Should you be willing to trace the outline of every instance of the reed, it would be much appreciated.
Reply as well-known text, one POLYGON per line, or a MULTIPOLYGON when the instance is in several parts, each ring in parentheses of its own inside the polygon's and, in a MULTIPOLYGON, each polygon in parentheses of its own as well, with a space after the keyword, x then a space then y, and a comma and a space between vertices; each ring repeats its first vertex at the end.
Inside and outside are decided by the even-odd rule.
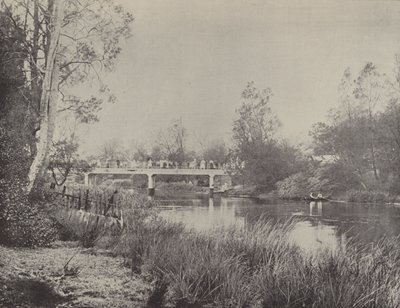
MULTIPOLYGON (((294 223, 279 224, 270 222, 264 223, 260 222, 246 229, 233 227, 225 229, 216 229, 208 233, 199 233, 177 229, 170 229, 171 233, 159 239, 155 236, 143 256, 142 271, 159 282, 155 285, 162 286, 166 301, 175 306, 186 307, 191 305, 221 307, 400 307, 400 257, 397 238, 389 238, 369 246, 360 246, 350 245, 336 251, 323 250, 315 254, 306 253, 288 240, 288 233, 294 223)), ((156 287, 154 292, 161 292, 156 287)))
POLYGON ((164 305, 179 307, 349 307, 400 307, 400 254, 399 237, 388 237, 368 245, 352 242, 336 250, 322 250, 311 254, 302 250, 289 239, 290 232, 297 221, 293 220, 287 222, 273 221, 263 217, 256 223, 245 227, 234 226, 226 228, 218 228, 202 233, 187 229, 181 224, 167 222, 159 217, 156 204, 139 195, 127 195, 120 196, 119 202, 123 206, 124 220, 124 228, 121 233, 113 237, 108 248, 112 248, 115 254, 123 256, 134 272, 140 273, 152 282, 153 290, 148 303, 160 307, 164 305))

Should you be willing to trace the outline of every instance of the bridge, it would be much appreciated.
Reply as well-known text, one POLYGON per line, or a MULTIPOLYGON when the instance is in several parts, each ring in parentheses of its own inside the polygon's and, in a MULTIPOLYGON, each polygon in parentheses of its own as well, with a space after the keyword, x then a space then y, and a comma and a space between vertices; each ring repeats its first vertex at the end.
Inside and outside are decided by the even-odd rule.
POLYGON ((151 198, 155 193, 155 179, 157 175, 180 175, 203 176, 209 176, 209 193, 212 198, 214 191, 214 180, 215 176, 222 176, 231 175, 233 172, 225 169, 194 169, 164 168, 96 168, 91 171, 85 174, 85 185, 90 186, 96 184, 96 175, 146 175, 148 179, 148 194, 151 198))

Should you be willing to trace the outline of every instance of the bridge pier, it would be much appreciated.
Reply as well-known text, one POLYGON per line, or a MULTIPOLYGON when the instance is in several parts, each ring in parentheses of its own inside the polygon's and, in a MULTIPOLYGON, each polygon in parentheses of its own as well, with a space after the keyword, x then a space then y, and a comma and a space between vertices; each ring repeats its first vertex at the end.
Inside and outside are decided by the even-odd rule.
POLYGON ((84 182, 85 186, 91 186, 96 184, 96 175, 94 174, 89 173, 85 173, 84 182))
POLYGON ((209 196, 212 198, 214 194, 214 175, 209 175, 209 196))
POLYGON ((147 174, 148 180, 148 197, 153 198, 155 194, 155 175, 153 174, 147 174))

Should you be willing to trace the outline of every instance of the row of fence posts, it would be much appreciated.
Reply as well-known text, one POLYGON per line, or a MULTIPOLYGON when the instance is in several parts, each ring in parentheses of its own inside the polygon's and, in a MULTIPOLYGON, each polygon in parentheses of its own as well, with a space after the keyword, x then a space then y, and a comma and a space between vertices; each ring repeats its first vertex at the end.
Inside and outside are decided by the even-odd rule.
POLYGON ((118 192, 116 189, 108 201, 106 197, 104 201, 102 194, 100 197, 96 196, 89 200, 89 189, 86 189, 84 194, 82 197, 82 189, 78 189, 78 193, 76 196, 74 190, 71 195, 67 193, 67 187, 63 185, 62 192, 56 191, 56 187, 53 182, 50 187, 53 193, 62 197, 60 198, 67 201, 65 205, 69 208, 74 208, 78 210, 84 210, 84 211, 105 216, 112 216, 118 218, 120 218, 121 213, 116 213, 117 204, 118 198, 118 192), (111 214, 109 214, 110 208, 111 210, 111 214))

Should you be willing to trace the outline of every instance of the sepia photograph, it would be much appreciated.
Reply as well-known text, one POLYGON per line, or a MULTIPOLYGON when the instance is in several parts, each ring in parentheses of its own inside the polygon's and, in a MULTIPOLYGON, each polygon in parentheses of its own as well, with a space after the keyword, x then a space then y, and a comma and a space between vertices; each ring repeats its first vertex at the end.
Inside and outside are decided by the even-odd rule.
POLYGON ((235 308, 400 308, 400 0, 0 0, 0 307, 11 308, 235 308))

